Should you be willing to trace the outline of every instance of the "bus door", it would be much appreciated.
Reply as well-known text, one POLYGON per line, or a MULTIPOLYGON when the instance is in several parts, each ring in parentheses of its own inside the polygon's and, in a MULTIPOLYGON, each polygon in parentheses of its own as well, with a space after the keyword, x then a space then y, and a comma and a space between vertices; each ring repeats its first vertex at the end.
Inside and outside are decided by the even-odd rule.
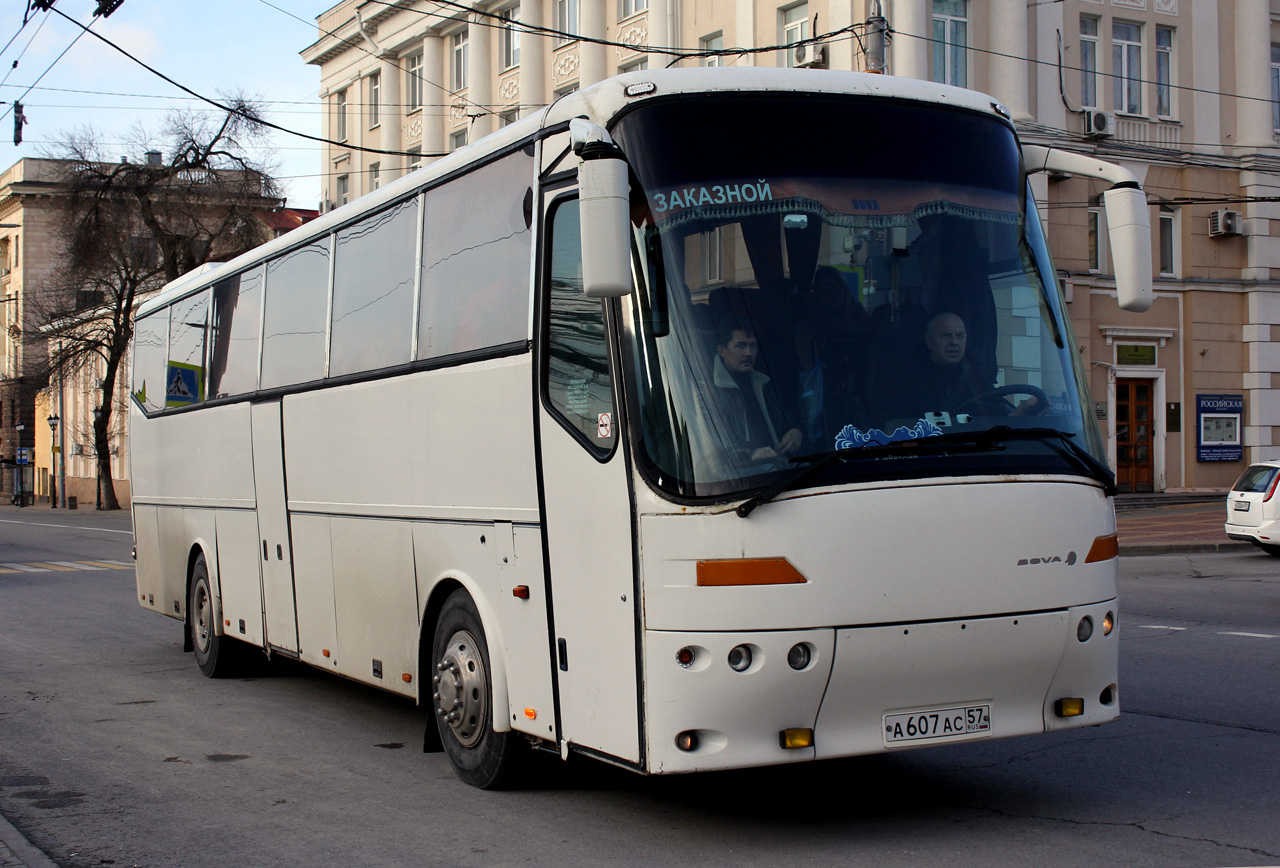
POLYGON ((251 405, 251 416, 253 461, 260 546, 262 560, 262 594, 266 640, 270 647, 297 654, 298 646, 290 536, 285 485, 281 407, 280 400, 251 405))
POLYGON ((547 242, 540 299, 538 429, 544 529, 554 632, 552 638, 562 741, 636 764, 641 761, 637 658, 637 602, 634 588, 633 529, 626 464, 620 447, 603 301, 583 296, 578 199, 571 195, 550 195, 544 212, 547 242))

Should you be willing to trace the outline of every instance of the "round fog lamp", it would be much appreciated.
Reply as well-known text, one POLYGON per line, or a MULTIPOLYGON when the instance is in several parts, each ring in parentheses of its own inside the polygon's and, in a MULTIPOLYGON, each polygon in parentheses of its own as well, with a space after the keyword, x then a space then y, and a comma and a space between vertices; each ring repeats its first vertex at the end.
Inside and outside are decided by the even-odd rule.
POLYGON ((787 661, 790 667, 795 670, 802 670, 808 667, 811 660, 811 655, 809 647, 806 643, 797 643, 788 651, 787 661))
POLYGON ((698 733, 693 730, 680 732, 676 737, 675 741, 678 748, 682 751, 688 752, 696 750, 699 744, 698 733))
POLYGON ((1080 642, 1086 642, 1092 635, 1094 627, 1093 621, 1091 617, 1086 615, 1080 621, 1077 628, 1077 637, 1080 642))
POLYGON ((1108 611, 1104 617, 1103 622, 1103 627, 1104 635, 1109 636, 1115 625, 1115 617, 1112 612, 1108 611))
POLYGON ((696 653, 692 647, 686 646, 679 649, 676 655, 676 660, 679 665, 684 668, 691 667, 696 657, 696 653))
POLYGON ((744 671, 750 667, 752 662, 752 657, 751 650, 745 645, 739 645, 730 650, 728 657, 728 663, 731 669, 738 672, 744 671))

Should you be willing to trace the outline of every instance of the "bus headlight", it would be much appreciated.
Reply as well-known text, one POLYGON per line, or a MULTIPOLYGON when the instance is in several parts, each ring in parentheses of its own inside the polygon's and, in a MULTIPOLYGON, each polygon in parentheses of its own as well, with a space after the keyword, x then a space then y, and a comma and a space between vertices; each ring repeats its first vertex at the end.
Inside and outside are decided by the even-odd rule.
POLYGON ((1092 637, 1094 626, 1092 618, 1086 614, 1080 621, 1077 628, 1077 639, 1081 642, 1085 642, 1092 637))
POLYGON ((787 662, 792 669, 797 671, 802 670, 808 667, 811 661, 811 652, 808 644, 802 642, 793 646, 788 653, 787 658, 787 662))
POLYGON ((1103 628, 1104 636, 1109 636, 1114 628, 1115 624, 1115 617, 1112 611, 1108 611, 1104 617, 1103 622, 1103 628))
POLYGON ((750 649, 747 645, 739 645, 730 650, 728 657, 728 663, 731 669, 737 672, 742 672, 746 670, 751 666, 752 660, 752 653, 750 649))

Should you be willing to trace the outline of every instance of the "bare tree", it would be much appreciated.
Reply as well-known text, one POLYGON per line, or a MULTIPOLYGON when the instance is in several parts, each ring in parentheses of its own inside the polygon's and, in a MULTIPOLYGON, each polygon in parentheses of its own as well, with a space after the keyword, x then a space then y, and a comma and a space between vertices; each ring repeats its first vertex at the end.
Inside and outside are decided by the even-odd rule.
POLYGON ((103 372, 92 434, 97 465, 99 509, 119 509, 110 471, 112 417, 119 409, 113 399, 132 336, 135 310, 139 303, 166 283, 207 262, 230 259, 270 237, 258 214, 281 205, 271 166, 250 158, 250 146, 262 137, 258 106, 240 98, 229 100, 232 111, 214 118, 189 112, 171 114, 156 140, 137 135, 139 152, 116 163, 106 161, 92 132, 72 133, 50 156, 60 161, 62 198, 65 210, 60 239, 64 260, 54 285, 44 294, 41 316, 48 341, 50 367, 61 378, 85 370, 103 372), (164 149, 148 147, 148 141, 159 141, 164 149))

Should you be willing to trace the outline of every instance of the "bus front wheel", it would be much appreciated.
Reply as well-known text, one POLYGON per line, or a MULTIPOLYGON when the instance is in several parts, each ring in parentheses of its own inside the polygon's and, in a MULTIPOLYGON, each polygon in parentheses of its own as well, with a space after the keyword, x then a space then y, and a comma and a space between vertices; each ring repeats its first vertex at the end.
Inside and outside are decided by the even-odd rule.
POLYGON ((192 570, 188 616, 188 625, 197 663, 202 673, 208 677, 225 677, 231 674, 235 661, 235 641, 218 635, 215 622, 214 600, 211 593, 209 576, 204 554, 199 554, 192 570))
POLYGON ((447 599, 440 613, 433 638, 432 710, 444 749, 458 777, 467 784, 486 789, 496 789, 510 783, 522 744, 515 732, 496 732, 493 727, 493 706, 489 658, 485 633, 473 601, 465 590, 459 589, 447 599))

